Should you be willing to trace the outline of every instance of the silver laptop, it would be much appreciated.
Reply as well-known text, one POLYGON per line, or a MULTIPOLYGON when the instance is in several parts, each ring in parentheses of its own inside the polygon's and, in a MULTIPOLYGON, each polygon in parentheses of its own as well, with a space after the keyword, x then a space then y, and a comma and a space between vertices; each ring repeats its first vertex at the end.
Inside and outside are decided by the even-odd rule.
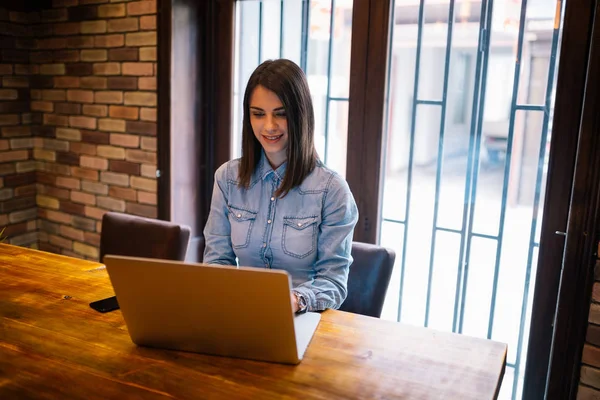
POLYGON ((104 261, 128 330, 132 341, 137 345, 289 364, 296 364, 300 362, 321 318, 321 314, 308 312, 300 315, 293 314, 290 296, 290 277, 286 271, 253 268, 196 264, 162 260, 106 255, 104 261))

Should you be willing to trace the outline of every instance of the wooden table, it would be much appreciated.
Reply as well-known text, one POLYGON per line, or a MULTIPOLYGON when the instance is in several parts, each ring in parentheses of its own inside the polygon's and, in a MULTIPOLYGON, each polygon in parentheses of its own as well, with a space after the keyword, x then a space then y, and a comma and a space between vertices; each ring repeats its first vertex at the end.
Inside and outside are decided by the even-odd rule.
POLYGON ((302 362, 297 366, 293 366, 138 347, 130 341, 120 310, 102 315, 89 307, 89 302, 114 294, 106 272, 101 264, 8 245, 0 245, 0 399, 55 398, 99 399, 156 398, 234 399, 305 398, 326 399, 339 398, 462 399, 490 399, 496 397, 504 372, 507 346, 500 343, 400 324, 338 311, 326 311, 302 362))

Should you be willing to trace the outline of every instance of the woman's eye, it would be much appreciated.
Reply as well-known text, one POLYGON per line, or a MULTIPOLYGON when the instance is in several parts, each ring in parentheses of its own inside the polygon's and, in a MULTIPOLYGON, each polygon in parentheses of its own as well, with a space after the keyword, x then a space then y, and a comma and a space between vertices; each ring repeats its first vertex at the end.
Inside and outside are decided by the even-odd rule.
POLYGON ((255 117, 261 117, 265 115, 262 113, 257 112, 250 114, 255 117))
POLYGON ((284 112, 280 112, 282 113, 277 113, 275 114, 277 117, 284 118, 286 117, 286 113, 284 112))

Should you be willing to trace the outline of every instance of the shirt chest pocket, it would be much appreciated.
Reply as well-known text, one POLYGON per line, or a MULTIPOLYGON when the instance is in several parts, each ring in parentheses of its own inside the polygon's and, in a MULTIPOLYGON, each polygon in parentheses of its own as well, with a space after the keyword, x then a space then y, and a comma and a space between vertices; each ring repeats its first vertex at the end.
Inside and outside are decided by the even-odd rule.
POLYGON ((316 251, 317 245, 318 219, 315 215, 310 217, 283 217, 282 247, 285 254, 298 258, 304 258, 316 251))
POLYGON ((231 206, 229 206, 229 219, 231 227, 231 240, 233 248, 243 248, 248 246, 250 241, 250 237, 257 213, 231 206))

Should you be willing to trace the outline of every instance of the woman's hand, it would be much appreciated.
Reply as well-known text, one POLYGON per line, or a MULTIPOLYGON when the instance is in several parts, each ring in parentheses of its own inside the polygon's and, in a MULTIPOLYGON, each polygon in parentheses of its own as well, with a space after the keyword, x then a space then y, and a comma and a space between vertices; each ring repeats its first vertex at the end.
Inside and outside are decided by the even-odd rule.
POLYGON ((292 292, 290 292, 291 301, 292 305, 293 312, 295 313, 299 311, 299 306, 298 304, 296 295, 292 292))

